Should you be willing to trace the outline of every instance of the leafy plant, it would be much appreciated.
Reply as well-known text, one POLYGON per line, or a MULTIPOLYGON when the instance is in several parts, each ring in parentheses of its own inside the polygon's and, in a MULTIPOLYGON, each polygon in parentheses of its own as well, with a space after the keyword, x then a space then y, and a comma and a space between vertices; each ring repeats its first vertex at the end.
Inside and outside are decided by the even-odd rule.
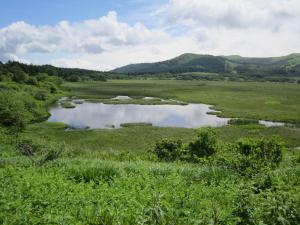
POLYGON ((237 218, 237 222, 235 223, 238 225, 253 225, 255 224, 254 215, 253 201, 252 194, 249 188, 245 186, 244 190, 237 195, 234 204, 234 208, 232 214, 233 216, 237 218))
POLYGON ((107 182, 112 180, 120 176, 120 172, 117 167, 114 166, 110 164, 101 164, 103 165, 98 165, 88 166, 85 168, 82 167, 78 168, 72 168, 70 171, 70 176, 74 179, 79 182, 83 181, 84 182, 90 182, 92 181, 97 184, 102 180, 107 182))
POLYGON ((188 151, 191 156, 191 158, 196 160, 198 158, 207 157, 212 155, 216 153, 217 149, 217 134, 215 129, 211 128, 201 128, 203 129, 199 129, 197 139, 189 144, 188 147, 188 151))
POLYGON ((260 171, 265 168, 274 168, 278 166, 282 159, 282 152, 284 148, 284 144, 281 139, 275 136, 276 137, 256 139, 252 138, 243 138, 238 141, 237 146, 237 150, 239 154, 237 156, 239 160, 237 167, 238 171, 239 171, 243 174, 254 174, 260 171))
POLYGON ((171 139, 169 139, 165 138, 155 143, 157 144, 155 146, 154 152, 157 156, 159 159, 167 161, 173 161, 178 159, 182 156, 183 150, 183 144, 181 140, 171 139))
POLYGON ((0 123, 1 125, 14 127, 17 131, 24 129, 27 123, 32 119, 30 114, 26 108, 23 101, 22 97, 18 95, 13 92, 8 91, 6 92, 0 92, 0 123))

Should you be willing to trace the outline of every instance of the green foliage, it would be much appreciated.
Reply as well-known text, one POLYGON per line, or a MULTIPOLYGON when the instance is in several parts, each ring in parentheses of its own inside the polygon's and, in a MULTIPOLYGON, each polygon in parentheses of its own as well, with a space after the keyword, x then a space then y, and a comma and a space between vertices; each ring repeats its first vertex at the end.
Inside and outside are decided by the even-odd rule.
POLYGON ((287 224, 296 225, 300 223, 300 205, 299 198, 296 193, 292 193, 280 192, 276 195, 267 192, 265 195, 266 200, 264 202, 263 200, 263 205, 261 214, 262 220, 266 222, 265 223, 266 225, 283 224, 287 224))
POLYGON ((200 128, 198 132, 198 137, 195 141, 191 142, 188 146, 188 151, 191 156, 191 158, 197 160, 197 158, 207 157, 212 155, 216 153, 217 149, 217 134, 215 129, 213 128, 200 128))
POLYGON ((58 92, 58 87, 54 85, 51 85, 50 88, 50 93, 55 94, 58 92))
POLYGON ((259 172, 265 168, 276 168, 282 160, 282 152, 284 149, 284 143, 277 137, 270 138, 255 139, 251 138, 244 138, 238 141, 237 148, 238 153, 240 153, 239 157, 239 161, 237 166, 238 171, 244 174, 255 174, 259 172))
MULTIPOLYGON (((241 176, 238 170, 233 166, 244 154, 239 151, 236 143, 224 145, 218 143, 218 151, 209 157, 212 160, 198 164, 182 162, 158 162, 155 158, 147 157, 146 148, 153 142, 162 136, 177 137, 167 141, 162 146, 170 146, 168 153, 173 153, 175 148, 192 141, 194 134, 188 129, 179 129, 148 127, 131 127, 106 131, 64 131, 66 126, 61 124, 44 123, 44 127, 39 124, 31 125, 22 136, 35 140, 30 144, 40 146, 31 157, 25 157, 20 155, 8 156, 0 158, 0 221, 4 224, 128 224, 257 224, 293 224, 299 224, 299 199, 300 184, 298 179, 300 174, 299 165, 294 159, 298 159, 298 152, 285 151, 285 157, 279 165, 267 171, 262 170, 251 176, 241 176), (225 152, 232 154, 225 163, 221 163, 219 155, 225 152), (179 136, 186 132, 183 143, 176 144, 179 136), (125 147, 132 151, 127 153, 119 151, 125 147), (77 146, 79 153, 73 154, 77 146), (68 141, 66 145, 56 144, 68 141), (113 145, 113 149, 104 151, 113 145), (57 154, 52 151, 62 152, 57 154)), ((210 133, 205 129, 199 132, 210 133)))
POLYGON ((62 156, 66 151, 66 149, 65 145, 61 145, 55 144, 51 146, 49 145, 45 147, 44 148, 44 152, 42 156, 37 162, 37 164, 42 165, 48 162, 51 162, 56 160, 62 156))
POLYGON ((22 83, 27 81, 28 79, 28 74, 27 74, 21 70, 15 70, 13 73, 13 78, 12 76, 13 81, 17 82, 18 83, 22 83))
POLYGON ((29 77, 35 77, 39 82, 43 82, 47 81, 54 82, 50 79, 59 77, 61 79, 72 81, 85 81, 89 80, 102 81, 106 81, 108 74, 103 72, 81 69, 58 68, 53 66, 47 65, 43 65, 41 66, 24 64, 19 62, 12 62, 10 61, 5 64, 1 63, 0 68, 0 76, 1 80, 8 80, 12 79, 14 82, 23 83, 29 82, 29 84, 36 83, 29 77), (30 81, 27 80, 30 79, 30 81))
POLYGON ((47 100, 48 94, 49 93, 45 90, 39 90, 35 92, 34 97, 36 100, 44 101, 47 100))
POLYGON ((251 191, 248 187, 245 187, 244 191, 238 194, 234 202, 234 208, 232 214, 233 216, 237 218, 237 220, 236 224, 239 225, 243 225, 245 224, 250 225, 254 225, 255 223, 255 218, 253 214, 254 210, 252 203, 253 199, 251 191))
POLYGON ((47 79, 40 79, 40 83, 35 76, 29 76, 23 71, 30 72, 26 69, 27 66, 22 67, 21 64, 8 62, 10 63, 4 64, 0 68, 0 72, 7 74, 12 72, 13 76, 12 82, 8 79, 1 83, 0 90, 0 124, 9 127, 15 131, 21 131, 30 123, 44 120, 49 116, 46 106, 58 97, 54 95, 59 92, 59 80, 55 78, 47 79))
POLYGON ((72 76, 66 78, 67 81, 74 82, 80 82, 81 81, 80 77, 76 75, 72 75, 72 76))
POLYGON ((31 76, 29 77, 28 78, 26 81, 27 84, 34 85, 38 85, 38 81, 37 78, 31 76))
POLYGON ((20 95, 13 92, 0 92, 0 123, 5 126, 9 126, 13 127, 17 130, 21 130, 25 128, 26 124, 32 119, 31 115, 23 101, 24 97, 20 95))
POLYGON ((37 73, 36 79, 39 81, 46 81, 48 78, 48 74, 46 73, 39 73, 38 75, 37 73))
POLYGON ((152 197, 151 195, 151 200, 149 205, 144 211, 144 217, 141 222, 143 223, 141 224, 155 225, 164 224, 166 223, 165 218, 165 214, 164 210, 161 205, 161 200, 162 196, 161 195, 157 193, 153 193, 152 197))
POLYGON ((182 156, 183 150, 183 145, 181 140, 169 139, 168 139, 165 138, 160 141, 156 142, 154 152, 159 159, 167 161, 172 161, 177 160, 182 156))
POLYGON ((74 168, 70 169, 69 174, 70 177, 78 182, 95 182, 93 183, 98 184, 102 181, 107 182, 111 181, 120 176, 120 172, 118 168, 111 164, 107 163, 104 163, 100 165, 89 166, 86 168, 74 168))

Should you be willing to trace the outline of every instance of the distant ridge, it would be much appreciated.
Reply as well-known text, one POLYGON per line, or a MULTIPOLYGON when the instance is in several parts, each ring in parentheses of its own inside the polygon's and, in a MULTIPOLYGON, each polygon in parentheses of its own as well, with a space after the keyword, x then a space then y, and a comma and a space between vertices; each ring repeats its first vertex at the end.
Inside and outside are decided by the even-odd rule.
POLYGON ((224 56, 203 55, 199 54, 186 53, 172 59, 164 61, 152 63, 146 63, 132 64, 112 70, 111 72, 117 73, 138 74, 144 74, 148 73, 152 74, 159 73, 173 73, 196 72, 225 73, 255 74, 259 73, 260 74, 271 75, 272 73, 286 75, 300 75, 300 53, 294 53, 286 56, 278 57, 268 57, 264 58, 250 57, 242 57, 238 55, 224 56))

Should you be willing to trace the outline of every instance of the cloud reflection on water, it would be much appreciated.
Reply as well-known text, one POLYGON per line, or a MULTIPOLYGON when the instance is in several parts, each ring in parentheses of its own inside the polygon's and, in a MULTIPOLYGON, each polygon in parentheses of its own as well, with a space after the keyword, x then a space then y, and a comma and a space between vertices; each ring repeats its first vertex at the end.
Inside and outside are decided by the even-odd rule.
POLYGON ((145 105, 123 104, 118 105, 98 103, 93 103, 85 102, 84 104, 78 105, 73 109, 67 109, 59 107, 53 108, 50 110, 51 116, 48 121, 53 122, 62 122, 76 128, 89 127, 92 129, 102 128, 106 128, 112 125, 119 128, 121 123, 137 123, 142 122, 147 123, 151 123, 155 126, 166 127, 179 127, 194 128, 206 126, 214 126, 212 127, 227 125, 228 119, 224 118, 220 118, 214 115, 208 115, 207 112, 210 112, 209 105, 202 104, 176 105, 145 105))

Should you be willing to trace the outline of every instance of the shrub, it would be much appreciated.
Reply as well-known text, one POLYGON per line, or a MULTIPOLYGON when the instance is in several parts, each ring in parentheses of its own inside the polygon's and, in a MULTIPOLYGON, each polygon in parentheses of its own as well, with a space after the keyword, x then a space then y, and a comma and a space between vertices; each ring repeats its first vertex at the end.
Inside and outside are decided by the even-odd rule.
POLYGON ((273 137, 271 138, 264 138, 260 139, 248 138, 243 138, 238 141, 237 146, 237 150, 239 154, 238 156, 239 158, 237 168, 240 173, 246 174, 257 173, 264 168, 274 168, 278 166, 282 159, 282 151, 284 148, 284 143, 277 137, 273 137))
POLYGON ((211 128, 203 128, 199 130, 198 134, 198 138, 194 141, 190 143, 188 147, 188 151, 192 158, 193 159, 204 157, 207 157, 212 155, 216 152, 217 146, 217 134, 215 129, 211 128))
POLYGON ((28 78, 28 74, 27 74, 24 72, 20 70, 15 70, 17 71, 14 71, 12 79, 14 79, 12 80, 18 83, 21 83, 26 82, 28 78))
POLYGON ((26 124, 30 121, 31 117, 29 112, 27 111, 22 98, 12 92, 4 92, 0 93, 0 124, 13 127, 17 130, 21 130, 25 128, 26 124))
POLYGON ((34 77, 29 77, 26 82, 28 84, 33 85, 37 85, 38 83, 37 79, 34 77))
POLYGON ((182 156, 183 150, 182 146, 182 142, 181 140, 169 139, 165 138, 157 142, 156 143, 155 147, 154 152, 157 156, 159 159, 167 161, 173 161, 178 159, 182 156))
POLYGON ((72 75, 68 77, 67 76, 66 80, 72 82, 80 82, 81 80, 81 78, 77 75, 72 75))
POLYGON ((38 81, 43 81, 47 80, 48 76, 48 74, 44 73, 39 73, 36 77, 38 81))
POLYGON ((41 90, 37 91, 34 95, 34 97, 35 99, 43 101, 47 99, 48 93, 48 92, 44 90, 41 90))
POLYGON ((56 86, 52 85, 50 88, 50 93, 54 94, 58 92, 58 88, 56 86))

